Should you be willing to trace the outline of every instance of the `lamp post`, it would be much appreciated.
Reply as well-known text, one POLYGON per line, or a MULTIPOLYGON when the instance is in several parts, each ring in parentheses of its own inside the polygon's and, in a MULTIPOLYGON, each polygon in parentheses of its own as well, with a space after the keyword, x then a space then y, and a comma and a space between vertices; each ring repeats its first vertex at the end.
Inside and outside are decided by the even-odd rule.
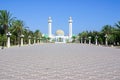
POLYGON ((96 34, 95 41, 95 45, 98 45, 98 36, 96 34))
POLYGON ((106 33, 105 38, 105 43, 106 47, 108 44, 108 38, 107 40, 108 36, 106 33))
POLYGON ((91 36, 87 37, 89 38, 89 44, 91 44, 91 36))
POLYGON ((5 35, 7 35, 7 46, 9 49, 10 45, 10 39, 11 33, 9 32, 5 35))
POLYGON ((19 37, 21 37, 21 46, 23 46, 23 41, 24 35, 23 34, 19 37))

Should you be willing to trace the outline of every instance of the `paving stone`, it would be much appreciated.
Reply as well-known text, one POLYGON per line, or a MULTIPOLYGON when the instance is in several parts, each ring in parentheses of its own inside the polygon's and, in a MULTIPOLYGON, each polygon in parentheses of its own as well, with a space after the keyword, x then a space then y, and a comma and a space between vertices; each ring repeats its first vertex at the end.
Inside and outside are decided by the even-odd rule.
POLYGON ((13 47, 0 50, 0 80, 120 80, 120 49, 117 49, 113 47, 106 47, 90 45, 78 44, 41 44, 39 45, 35 45, 19 47, 13 47))

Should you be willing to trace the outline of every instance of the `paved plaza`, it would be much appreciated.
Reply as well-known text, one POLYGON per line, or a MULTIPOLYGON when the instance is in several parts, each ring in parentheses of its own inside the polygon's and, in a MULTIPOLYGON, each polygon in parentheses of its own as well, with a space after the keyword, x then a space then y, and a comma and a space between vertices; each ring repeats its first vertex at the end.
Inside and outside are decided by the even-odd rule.
POLYGON ((119 49, 112 47, 107 47, 83 44, 38 44, 40 45, 35 45, 19 47, 12 47, 3 49, 0 49, 0 80, 120 80, 120 49, 119 49))

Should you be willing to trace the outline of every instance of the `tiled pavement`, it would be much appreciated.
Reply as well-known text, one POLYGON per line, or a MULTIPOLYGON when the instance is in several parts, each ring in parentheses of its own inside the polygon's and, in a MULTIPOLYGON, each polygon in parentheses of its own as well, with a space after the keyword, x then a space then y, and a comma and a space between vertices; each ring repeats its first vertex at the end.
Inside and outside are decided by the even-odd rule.
POLYGON ((3 50, 0 49, 0 80, 120 80, 120 49, 104 47, 100 46, 87 45, 79 44, 43 44, 39 45, 36 45, 19 47, 15 47, 7 48, 3 50))

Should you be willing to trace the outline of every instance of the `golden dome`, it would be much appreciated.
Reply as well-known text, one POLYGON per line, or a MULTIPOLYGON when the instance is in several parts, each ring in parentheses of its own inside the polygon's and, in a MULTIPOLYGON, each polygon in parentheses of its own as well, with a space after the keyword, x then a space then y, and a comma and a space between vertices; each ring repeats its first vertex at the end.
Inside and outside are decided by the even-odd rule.
POLYGON ((64 36, 64 31, 62 30, 57 30, 56 33, 57 36, 64 36))

